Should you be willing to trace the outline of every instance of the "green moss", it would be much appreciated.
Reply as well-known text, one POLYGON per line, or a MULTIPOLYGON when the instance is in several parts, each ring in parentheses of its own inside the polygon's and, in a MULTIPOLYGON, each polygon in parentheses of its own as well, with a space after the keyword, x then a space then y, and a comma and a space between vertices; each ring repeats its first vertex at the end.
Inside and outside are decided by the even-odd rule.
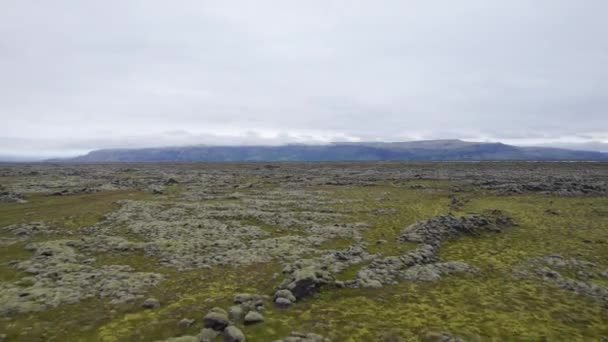
POLYGON ((345 269, 343 271, 336 275, 336 279, 339 280, 350 280, 355 279, 358 272, 362 268, 369 264, 371 262, 362 262, 364 263, 350 265, 345 269))
MULTIPOLYGON (((587 298, 563 291, 545 283, 521 280, 512 275, 512 270, 534 257, 554 253, 585 259, 599 264, 593 271, 608 267, 608 214, 608 197, 562 197, 535 195, 493 196, 481 191, 466 193, 467 202, 457 210, 450 207, 451 182, 440 180, 417 180, 396 184, 384 184, 372 187, 324 187, 333 197, 344 200, 334 208, 348 214, 351 222, 366 222, 371 226, 361 232, 371 252, 384 256, 402 254, 415 246, 396 242, 401 230, 414 222, 450 212, 461 215, 499 209, 511 214, 518 225, 497 233, 446 241, 442 246, 440 257, 445 260, 462 260, 481 269, 478 276, 446 276, 434 283, 405 282, 379 289, 338 289, 328 286, 317 295, 299 302, 288 310, 281 310, 269 305, 264 312, 265 324, 242 327, 249 341, 270 341, 284 336, 293 330, 316 332, 338 341, 417 341, 428 331, 448 331, 472 341, 499 340, 546 341, 556 340, 583 341, 597 340, 608 335, 608 308, 587 298), (424 189, 411 188, 410 184, 424 184, 424 189), (559 215, 547 214, 549 208, 559 211, 559 215), (388 242, 376 244, 379 239, 388 242)), ((139 253, 96 254, 98 264, 128 264, 138 270, 161 272, 167 279, 146 295, 160 299, 162 306, 156 310, 142 310, 140 302, 114 306, 103 300, 94 300, 0 321, 0 330, 17 340, 140 341, 156 340, 179 335, 195 335, 200 331, 202 316, 213 306, 228 308, 234 295, 240 292, 271 294, 281 280, 271 277, 282 268, 275 263, 242 267, 222 267, 182 272, 157 265, 157 261, 139 253), (197 323, 189 328, 178 327, 177 322, 184 317, 197 319, 197 323), (17 335, 29 327, 28 336, 17 335)), ((104 210, 90 211, 84 216, 87 220, 113 207, 105 196, 96 200, 91 197, 72 203, 39 203, 41 210, 37 217, 65 222, 65 217, 78 213, 80 204, 98 203, 104 210)), ((0 213, 11 213, 11 220, 0 215, 0 223, 23 217, 28 210, 5 209, 11 206, 0 205, 0 213)), ((5 259, 27 257, 20 244, 0 252, 5 259)), ((334 239, 321 247, 336 249, 353 244, 351 239, 334 239)), ((351 266, 338 275, 338 279, 352 279, 364 264, 351 266)), ((277 227, 249 221, 274 235, 283 234, 277 227)), ((563 274, 576 277, 574 270, 563 269, 563 274)), ((607 284, 605 279, 592 279, 599 284, 607 284)), ((123 194, 114 198, 129 198, 123 194)), ((62 201, 58 196, 51 201, 62 201)))
POLYGON ((27 203, 8 203, 0 204, 0 227, 17 223, 37 221, 43 221, 47 223, 71 229, 94 224, 102 220, 105 214, 117 208, 116 201, 123 199, 131 199, 136 200, 150 198, 151 195, 139 192, 125 191, 109 191, 82 195, 54 196, 36 195, 29 197, 27 203))
POLYGON ((422 189, 412 189, 408 187, 386 186, 338 189, 334 194, 335 197, 346 200, 351 200, 337 206, 337 210, 349 212, 353 222, 364 222, 369 224, 370 228, 366 229, 363 234, 364 240, 369 245, 368 249, 370 253, 385 255, 400 255, 415 247, 415 244, 406 244, 395 241, 403 228, 418 221, 434 216, 448 213, 449 200, 447 196, 447 190, 441 190, 447 187, 446 181, 428 181, 424 183, 429 187, 436 184, 435 191, 428 191, 428 188, 422 189))
POLYGON ((333 238, 335 239, 331 239, 324 242, 319 246, 316 248, 323 250, 338 250, 347 248, 353 244, 354 243, 353 239, 349 238, 333 238))
POLYGON ((295 227, 284 228, 279 226, 267 224, 255 218, 248 218, 242 222, 247 225, 255 226, 269 233, 273 237, 277 237, 293 235, 301 235, 302 231, 295 227))

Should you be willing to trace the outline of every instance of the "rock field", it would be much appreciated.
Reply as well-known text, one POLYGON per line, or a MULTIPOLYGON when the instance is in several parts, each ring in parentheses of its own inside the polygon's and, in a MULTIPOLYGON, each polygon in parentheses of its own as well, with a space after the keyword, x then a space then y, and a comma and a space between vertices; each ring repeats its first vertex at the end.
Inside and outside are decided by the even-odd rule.
POLYGON ((284 342, 379 341, 588 340, 608 340, 608 163, 413 163, 371 162, 365 163, 93 164, 0 164, 0 341, 280 341, 284 342))

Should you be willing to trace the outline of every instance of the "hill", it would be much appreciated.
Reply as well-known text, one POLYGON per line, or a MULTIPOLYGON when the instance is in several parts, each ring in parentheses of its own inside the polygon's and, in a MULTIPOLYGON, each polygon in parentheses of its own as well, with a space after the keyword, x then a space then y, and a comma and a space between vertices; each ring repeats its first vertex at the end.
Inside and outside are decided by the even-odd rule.
POLYGON ((193 146, 127 149, 105 149, 93 151, 85 155, 67 159, 52 161, 73 162, 147 162, 170 161, 199 162, 248 161, 350 161, 416 160, 467 161, 490 160, 608 160, 608 154, 597 152, 538 147, 518 147, 500 143, 470 142, 458 140, 427 140, 425 141, 399 142, 390 143, 376 142, 353 143, 349 142, 338 142, 325 145, 301 145, 297 144, 277 146, 193 146))

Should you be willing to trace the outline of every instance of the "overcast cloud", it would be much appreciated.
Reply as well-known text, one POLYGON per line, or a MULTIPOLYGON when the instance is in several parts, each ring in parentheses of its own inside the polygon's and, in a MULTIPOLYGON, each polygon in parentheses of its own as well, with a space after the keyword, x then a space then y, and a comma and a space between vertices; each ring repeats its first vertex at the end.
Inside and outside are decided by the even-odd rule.
POLYGON ((72 155, 99 148, 200 144, 275 144, 293 142, 365 141, 370 140, 399 141, 419 139, 457 138, 529 145, 536 144, 608 143, 608 0, 507 0, 332 1, 328 0, 278 1, 164 1, 2 0, 0 10, 0 155, 51 156, 72 155))

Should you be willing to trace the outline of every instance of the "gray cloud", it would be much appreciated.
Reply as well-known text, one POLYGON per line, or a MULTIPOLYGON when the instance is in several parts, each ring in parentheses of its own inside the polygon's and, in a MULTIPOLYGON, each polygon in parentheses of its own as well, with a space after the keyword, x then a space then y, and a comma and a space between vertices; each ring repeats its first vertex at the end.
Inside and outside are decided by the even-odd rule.
POLYGON ((458 138, 527 144, 608 142, 608 42, 607 1, 523 0, 492 2, 483 0, 447 1, 193 1, 59 1, 7 0, 0 7, 0 155, 67 155, 98 148, 192 144, 323 142, 339 140, 396 140, 458 138))

